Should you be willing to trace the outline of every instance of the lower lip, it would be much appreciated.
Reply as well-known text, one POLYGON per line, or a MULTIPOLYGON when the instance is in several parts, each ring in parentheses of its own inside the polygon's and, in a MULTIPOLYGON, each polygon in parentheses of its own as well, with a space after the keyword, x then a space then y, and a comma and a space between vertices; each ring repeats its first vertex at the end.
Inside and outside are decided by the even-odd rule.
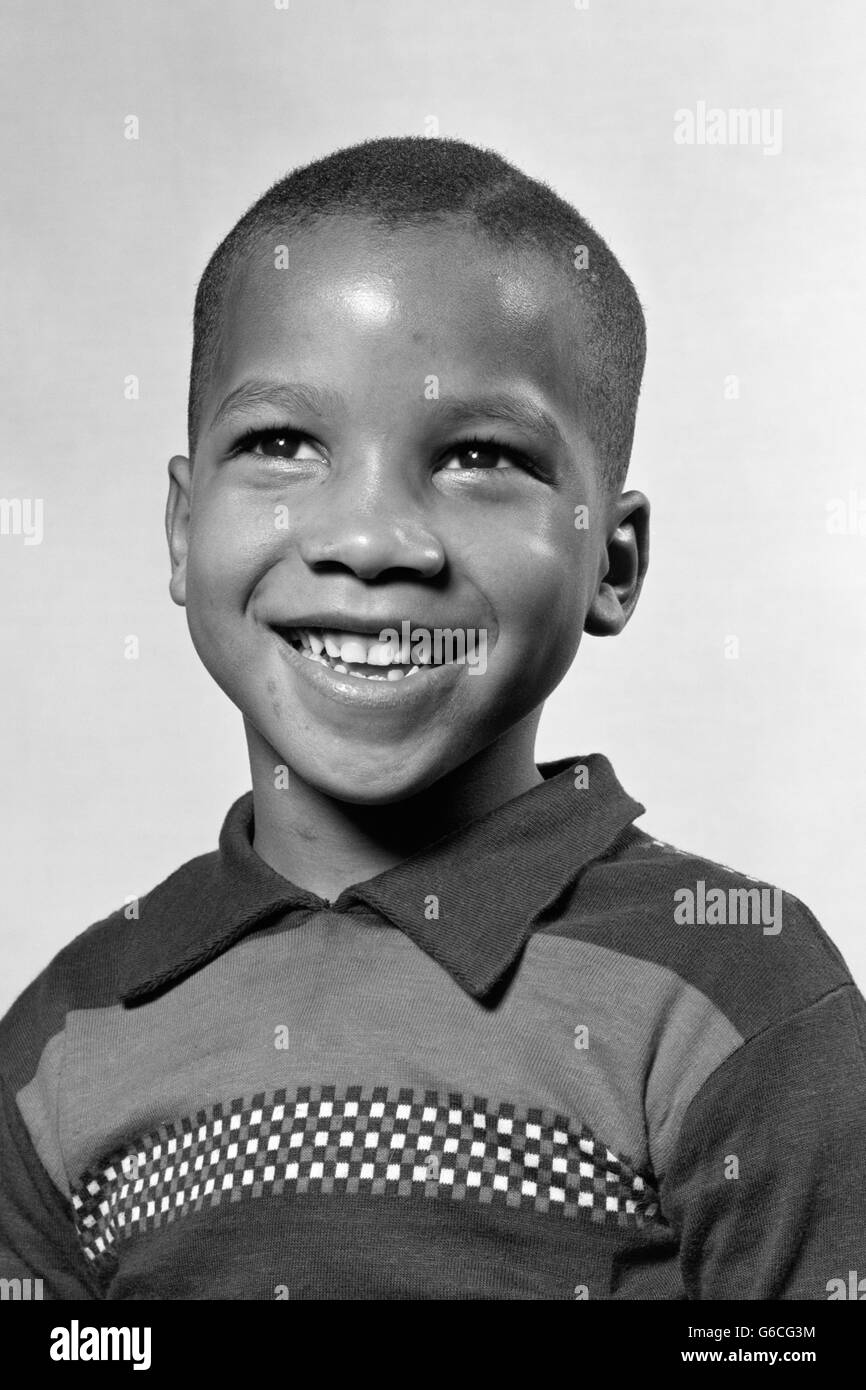
POLYGON ((330 667, 304 657, 279 635, 274 633, 282 654, 313 690, 341 704, 358 709, 404 711, 422 708, 425 704, 440 701, 465 671, 465 665, 453 662, 419 668, 417 674, 394 680, 379 681, 346 673, 335 672, 330 667))

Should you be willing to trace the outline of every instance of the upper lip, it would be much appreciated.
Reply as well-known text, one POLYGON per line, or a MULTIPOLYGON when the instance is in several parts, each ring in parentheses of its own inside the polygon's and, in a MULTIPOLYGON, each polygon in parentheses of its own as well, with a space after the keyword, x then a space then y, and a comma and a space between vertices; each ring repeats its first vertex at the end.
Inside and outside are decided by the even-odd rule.
POLYGON ((301 618, 282 619, 271 626, 286 629, 319 629, 354 633, 370 636, 377 636, 386 629, 394 629, 401 633, 403 622, 409 621, 411 630, 422 628, 428 631, 447 628, 465 630, 465 625, 453 622, 439 623, 426 623, 404 613, 397 616, 392 614, 378 617, 357 617, 347 613, 319 611, 315 614, 301 618))

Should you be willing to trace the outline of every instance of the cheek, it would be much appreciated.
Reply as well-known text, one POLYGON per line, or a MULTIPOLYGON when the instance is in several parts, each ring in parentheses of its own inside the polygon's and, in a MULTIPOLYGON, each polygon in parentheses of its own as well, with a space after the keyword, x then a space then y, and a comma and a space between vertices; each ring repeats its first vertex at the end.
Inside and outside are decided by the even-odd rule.
POLYGON ((250 504, 250 499, 227 489, 214 489, 194 500, 191 519, 187 573, 187 602, 203 619, 217 614, 231 616, 242 610, 260 575, 267 569, 271 554, 278 544, 272 514, 266 507, 250 504))
POLYGON ((197 501, 199 505, 193 507, 190 530, 186 590, 186 613, 189 632, 199 656, 220 684, 224 684, 245 661, 243 619, 249 597, 260 573, 261 542, 256 543, 256 526, 252 528, 236 498, 215 493, 197 501))
POLYGON ((499 614, 509 616, 507 624, 514 639, 523 647, 529 646, 539 657, 554 658, 566 648, 569 662, 575 652, 582 631, 586 608, 586 564, 590 543, 587 533, 579 533, 560 519, 548 521, 544 526, 530 526, 508 543, 498 546, 494 561, 495 573, 489 592, 499 614))

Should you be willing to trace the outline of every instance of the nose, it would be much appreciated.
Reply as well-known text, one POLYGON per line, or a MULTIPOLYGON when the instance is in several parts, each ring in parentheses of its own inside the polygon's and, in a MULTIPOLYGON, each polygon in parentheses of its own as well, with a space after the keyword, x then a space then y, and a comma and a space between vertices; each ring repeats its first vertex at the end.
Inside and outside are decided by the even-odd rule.
POLYGON ((391 570, 408 571, 418 577, 434 578, 445 566, 445 547, 434 531, 418 497, 410 496, 410 490, 391 469, 380 469, 360 480, 357 474, 338 483, 334 480, 322 488, 317 513, 300 527, 300 553, 306 564, 315 569, 331 566, 342 567, 360 579, 375 580, 391 570))

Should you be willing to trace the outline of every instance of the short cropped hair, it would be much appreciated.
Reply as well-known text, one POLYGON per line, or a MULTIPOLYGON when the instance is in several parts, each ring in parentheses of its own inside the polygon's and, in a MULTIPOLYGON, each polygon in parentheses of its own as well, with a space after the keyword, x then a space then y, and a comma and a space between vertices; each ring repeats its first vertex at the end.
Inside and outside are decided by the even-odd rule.
POLYGON ((645 318, 634 286, 610 249, 579 212, 545 184, 526 175, 496 153, 456 139, 405 136, 370 140, 338 151, 295 170, 279 180, 252 205, 215 250, 201 278, 196 295, 188 415, 190 456, 196 448, 202 403, 220 337, 226 293, 233 274, 262 235, 303 228, 330 216, 369 218, 388 230, 431 225, 453 216, 470 222, 496 248, 535 251, 547 256, 574 282, 584 313, 590 379, 581 382, 589 436, 600 457, 606 481, 619 489, 628 467, 645 356, 645 318))

